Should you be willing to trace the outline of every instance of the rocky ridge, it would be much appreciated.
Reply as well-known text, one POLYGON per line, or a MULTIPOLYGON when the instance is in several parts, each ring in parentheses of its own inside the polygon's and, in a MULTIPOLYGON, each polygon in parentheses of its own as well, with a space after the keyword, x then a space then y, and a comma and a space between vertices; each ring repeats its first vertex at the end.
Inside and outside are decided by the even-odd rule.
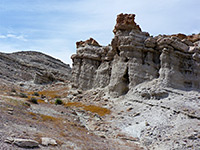
POLYGON ((37 84, 45 84, 50 83, 54 81, 62 81, 69 80, 71 75, 71 69, 69 65, 65 64, 59 60, 47 55, 43 54, 39 52, 29 51, 21 51, 23 52, 9 53, 11 54, 4 53, 0 53, 0 78, 11 82, 21 82, 32 81, 37 84))

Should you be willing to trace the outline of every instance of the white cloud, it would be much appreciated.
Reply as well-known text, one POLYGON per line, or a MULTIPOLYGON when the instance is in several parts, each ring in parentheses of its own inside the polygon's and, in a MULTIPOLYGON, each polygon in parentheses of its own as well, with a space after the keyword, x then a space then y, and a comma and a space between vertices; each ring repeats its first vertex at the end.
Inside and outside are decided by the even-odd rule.
POLYGON ((27 41, 27 39, 22 35, 21 35, 7 34, 5 35, 0 35, 0 39, 9 39, 7 38, 15 39, 23 41, 27 41))
POLYGON ((0 35, 0 39, 5 39, 8 38, 4 35, 0 35))

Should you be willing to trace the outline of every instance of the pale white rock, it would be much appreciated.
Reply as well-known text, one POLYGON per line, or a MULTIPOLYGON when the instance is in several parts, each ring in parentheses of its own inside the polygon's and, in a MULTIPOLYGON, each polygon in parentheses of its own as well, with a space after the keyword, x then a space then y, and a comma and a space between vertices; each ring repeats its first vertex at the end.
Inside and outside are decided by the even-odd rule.
POLYGON ((113 32, 115 35, 110 45, 106 47, 98 45, 99 44, 92 45, 92 43, 98 43, 93 41, 93 39, 85 41, 86 44, 82 41, 77 50, 77 54, 72 56, 73 61, 72 78, 77 87, 86 90, 94 88, 101 88, 108 87, 109 93, 115 97, 126 94, 130 89, 142 83, 154 80, 158 80, 160 84, 170 87, 185 89, 199 89, 200 87, 199 57, 198 53, 199 49, 198 42, 197 40, 191 40, 191 38, 196 36, 188 36, 180 34, 176 35, 161 35, 154 37, 150 36, 147 32, 142 32, 141 28, 134 22, 135 15, 120 14, 117 19, 117 23, 113 32), (194 45, 193 41, 197 42, 194 45))
POLYGON ((128 75, 128 72, 127 63, 124 63, 124 62, 120 57, 116 56, 113 62, 111 76, 109 87, 110 92, 111 92, 110 94, 114 96, 114 97, 122 95, 127 93, 129 89, 129 79, 127 75, 128 75))
POLYGON ((55 140, 51 138, 46 137, 42 137, 41 140, 41 144, 45 146, 52 145, 52 146, 56 146, 57 144, 56 140, 55 140))
POLYGON ((190 46, 188 51, 191 53, 200 52, 200 47, 196 46, 190 46))
POLYGON ((101 64, 96 71, 96 74, 94 82, 94 88, 103 88, 107 86, 110 82, 111 67, 109 62, 103 62, 105 63, 101 63, 101 64))
POLYGON ((145 123, 145 121, 141 122, 140 123, 125 127, 122 131, 129 135, 131 135, 131 136, 136 138, 140 138, 142 130, 144 130, 146 126, 145 123))
POLYGON ((200 54, 198 53, 194 53, 192 56, 194 60, 198 61, 199 63, 200 61, 200 54))

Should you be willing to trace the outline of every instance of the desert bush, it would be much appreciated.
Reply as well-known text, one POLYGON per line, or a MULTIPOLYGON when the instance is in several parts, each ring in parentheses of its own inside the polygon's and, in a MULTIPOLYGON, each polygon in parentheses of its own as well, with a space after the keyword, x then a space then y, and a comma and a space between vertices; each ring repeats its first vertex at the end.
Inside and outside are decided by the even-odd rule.
POLYGON ((31 106, 31 104, 27 102, 24 102, 23 105, 29 107, 31 106))
POLYGON ((35 104, 38 104, 38 102, 36 98, 32 97, 31 98, 29 101, 35 104))
POLYGON ((16 93, 16 91, 13 87, 11 90, 11 92, 16 93))
POLYGON ((46 96, 42 94, 41 93, 41 97, 42 99, 46 98, 46 96))
POLYGON ((35 96, 39 96, 39 93, 38 92, 34 92, 33 95, 35 96))
POLYGON ((18 95, 22 98, 28 98, 28 97, 25 93, 21 93, 18 95))
POLYGON ((60 99, 58 97, 55 101, 55 104, 58 105, 62 105, 63 103, 64 102, 60 99))

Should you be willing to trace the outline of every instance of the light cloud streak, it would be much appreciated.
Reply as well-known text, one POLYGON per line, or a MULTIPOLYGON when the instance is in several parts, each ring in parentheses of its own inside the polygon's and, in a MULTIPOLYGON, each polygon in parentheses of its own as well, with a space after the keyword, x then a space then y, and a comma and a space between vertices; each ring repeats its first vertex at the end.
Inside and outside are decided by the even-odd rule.
POLYGON ((23 35, 21 35, 8 34, 6 35, 0 35, 0 39, 7 39, 11 38, 24 41, 28 41, 27 40, 23 35))

